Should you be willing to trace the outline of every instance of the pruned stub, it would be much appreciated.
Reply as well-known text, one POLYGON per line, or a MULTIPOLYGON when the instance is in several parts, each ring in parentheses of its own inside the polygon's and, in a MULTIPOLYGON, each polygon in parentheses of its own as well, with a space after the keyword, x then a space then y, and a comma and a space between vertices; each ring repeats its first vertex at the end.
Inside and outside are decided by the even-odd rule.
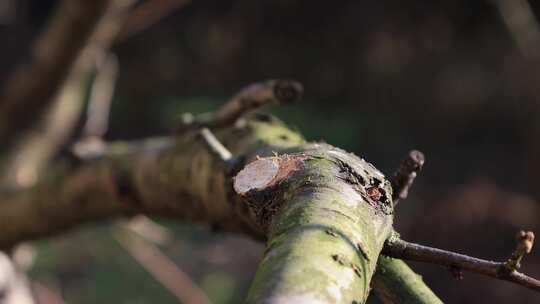
POLYGON ((283 189, 278 186, 295 172, 303 168, 303 161, 309 157, 304 154, 286 154, 280 156, 260 158, 246 165, 234 178, 234 190, 243 197, 263 229, 267 228, 272 217, 280 208, 283 189))

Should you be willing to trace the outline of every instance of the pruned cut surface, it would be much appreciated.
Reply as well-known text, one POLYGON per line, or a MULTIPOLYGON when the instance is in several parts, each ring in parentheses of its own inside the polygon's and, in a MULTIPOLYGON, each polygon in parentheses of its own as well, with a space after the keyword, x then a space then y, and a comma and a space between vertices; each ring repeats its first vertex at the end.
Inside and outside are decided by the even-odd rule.
POLYGON ((238 194, 243 195, 253 190, 261 190, 275 185, 289 176, 294 172, 300 169, 300 163, 308 157, 300 153, 295 155, 285 155, 273 157, 261 158, 254 161, 249 164, 236 175, 234 182, 234 189, 238 194))
POLYGON ((271 182, 277 174, 279 169, 279 164, 277 159, 273 158, 266 158, 257 160, 249 164, 242 170, 238 174, 235 178, 234 187, 236 192, 242 195, 252 190, 258 190, 266 188, 271 182))

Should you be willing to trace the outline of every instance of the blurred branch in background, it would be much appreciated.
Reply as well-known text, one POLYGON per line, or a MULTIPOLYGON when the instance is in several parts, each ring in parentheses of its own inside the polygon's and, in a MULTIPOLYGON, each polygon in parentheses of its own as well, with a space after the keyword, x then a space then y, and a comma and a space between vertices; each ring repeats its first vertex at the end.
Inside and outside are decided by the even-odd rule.
POLYGON ((191 3, 191 0, 156 0, 158 1, 149 0, 142 3, 134 9, 126 21, 119 36, 120 40, 142 31, 150 27, 173 12, 191 3))
POLYGON ((115 55, 109 53, 102 59, 91 87, 89 96, 85 123, 79 140, 74 143, 72 149, 76 156, 95 154, 99 154, 103 152, 104 148, 103 137, 107 131, 109 114, 118 72, 118 62, 115 55))
MULTIPOLYGON (((107 45, 108 36, 111 29, 111 14, 116 13, 121 1, 66 1, 61 2, 44 33, 37 39, 29 62, 19 67, 5 85, 0 98, 0 140, 8 152, 1 176, 2 187, 14 188, 29 186, 36 182, 39 170, 63 145, 68 138, 79 116, 82 107, 85 82, 90 75, 97 50, 107 45), (20 134, 24 134, 21 140, 15 140, 20 134)), ((17 289, 28 289, 23 271, 11 272, 6 267, 1 273, 22 286, 17 289)), ((21 299, 7 298, 4 303, 23 303, 21 299)), ((15 266, 6 255, 5 263, 15 270, 15 266)), ((13 249, 15 262, 19 246, 13 249)), ((12 293, 10 284, 8 289, 3 288, 2 291, 12 293)), ((28 292, 28 303, 34 302, 28 292)))
MULTIPOLYGON (((93 99, 104 99, 105 104, 111 97, 112 91, 106 92, 106 82, 110 82, 117 75, 117 66, 116 61, 107 55, 109 48, 116 38, 131 6, 136 2, 132 0, 112 0, 107 7, 106 11, 90 35, 88 42, 79 53, 66 79, 62 84, 56 96, 52 99, 50 104, 44 104, 42 111, 46 111, 46 117, 43 121, 39 120, 33 120, 34 124, 33 130, 25 134, 8 154, 3 182, 7 187, 24 187, 29 186, 36 182, 42 168, 68 141, 79 118, 83 107, 86 86, 95 68, 96 76, 92 86, 99 86, 91 91, 93 99)), ((75 26, 70 23, 64 26, 75 26)), ((23 121, 33 121, 27 118, 23 121)), ((62 10, 56 13, 61 14, 62 10)))
POLYGON ((82 133, 82 137, 98 137, 102 138, 105 134, 107 130, 109 114, 118 72, 118 60, 114 54, 108 54, 105 58, 101 58, 97 74, 93 82, 89 98, 87 114, 88 117, 82 133))
POLYGON ((36 304, 63 304, 65 303, 63 299, 55 292, 48 287, 38 282, 32 282, 32 290, 35 298, 36 304))
POLYGON ((515 41, 523 55, 529 58, 540 58, 540 26, 533 12, 528 0, 493 0, 493 1, 499 12, 510 34, 515 41))
POLYGON ((31 52, 29 60, 15 71, 11 78, 7 80, 0 94, 0 141, 4 147, 23 132, 36 125, 36 121, 40 120, 53 101, 53 97, 59 90, 76 60, 80 56, 87 41, 93 32, 96 25, 105 13, 110 1, 105 0, 87 1, 81 1, 63 0, 59 5, 47 28, 38 38, 31 52))
POLYGON ((0 303, 5 304, 30 304, 34 303, 33 297, 29 287, 27 279, 23 272, 17 269, 8 256, 4 253, 0 251, 0 303))
POLYGON ((180 303, 197 304, 209 304, 211 302, 201 289, 191 280, 189 276, 185 273, 154 244, 135 235, 129 230, 125 230, 126 225, 114 227, 113 236, 123 248, 166 289, 177 298, 180 303))

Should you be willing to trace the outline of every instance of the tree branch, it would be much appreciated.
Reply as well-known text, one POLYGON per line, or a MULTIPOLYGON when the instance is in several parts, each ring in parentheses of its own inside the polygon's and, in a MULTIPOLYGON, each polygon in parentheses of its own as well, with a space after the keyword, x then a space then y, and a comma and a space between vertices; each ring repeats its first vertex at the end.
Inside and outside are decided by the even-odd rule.
POLYGON ((365 303, 369 294, 369 286, 382 245, 392 229, 392 212, 383 206, 387 204, 391 208, 391 197, 385 195, 377 200, 372 200, 366 192, 373 187, 378 187, 382 193, 389 193, 390 184, 377 169, 355 156, 327 145, 318 144, 291 151, 286 154, 260 158, 250 163, 234 177, 234 190, 244 198, 256 220, 268 236, 267 247, 249 291, 247 303, 365 303))
POLYGON ((60 2, 59 6, 45 31, 36 41, 28 62, 17 69, 10 79, 8 79, 0 94, 0 141, 4 146, 21 132, 26 130, 41 118, 42 114, 51 102, 53 96, 62 84, 77 57, 81 52, 97 23, 105 12, 110 1, 106 0, 87 1, 81 0, 65 0, 60 2))
MULTIPOLYGON (((162 215, 195 222, 216 223, 224 230, 242 232, 260 239, 263 235, 244 204, 230 196, 232 179, 222 164, 193 131, 174 138, 159 138, 130 143, 120 142, 108 145, 102 158, 84 162, 81 166, 55 170, 53 176, 28 189, 0 195, 0 248, 7 248, 21 241, 43 237, 89 221, 136 214, 162 215)), ((252 159, 257 155, 272 155, 272 151, 305 144, 301 136, 290 130, 276 118, 269 122, 252 119, 244 126, 225 129, 215 134, 234 155, 242 155, 244 159, 252 159)))
MULTIPOLYGON (((393 235, 386 243, 382 253, 387 256, 406 260, 416 261, 446 266, 456 271, 464 270, 515 283, 531 289, 540 292, 540 281, 514 270, 513 267, 509 268, 507 262, 497 262, 480 259, 457 253, 439 249, 420 245, 404 241, 393 235)), ((517 255, 521 255, 521 245, 518 245, 518 249, 516 249, 517 255)), ((531 244, 528 248, 532 247, 532 241, 525 241, 531 244)), ((511 257, 510 261, 514 260, 511 257)))
MULTIPOLYGON (((167 139, 162 138, 133 143, 117 143, 106 146, 97 160, 94 156, 79 166, 55 173, 55 177, 47 180, 26 191, 0 195, 1 208, 0 217, 0 247, 8 247, 20 241, 42 237, 65 230, 88 221, 135 214, 161 215, 189 221, 206 223, 223 230, 241 232, 259 239, 265 237, 260 224, 242 201, 230 195, 231 181, 228 170, 209 148, 208 141, 201 141, 196 132, 183 132, 175 138, 167 139), (3 227, 3 223, 16 223, 7 226, 3 227)), ((299 134, 291 131, 278 120, 270 116, 254 115, 243 123, 216 131, 216 138, 243 162, 260 156, 273 155, 277 152, 310 147, 321 147, 308 145, 299 134)), ((332 260, 340 265, 343 255, 336 254, 332 260)), ((374 271, 374 266, 364 268, 368 276, 374 271)), ((266 86, 255 86, 265 91, 266 86)), ((368 250, 372 254, 378 250, 368 250)), ((236 120, 229 120, 233 125, 236 120)))
POLYGON ((407 156, 400 164, 396 171, 390 179, 392 184, 393 192, 394 205, 397 205, 400 200, 404 200, 407 198, 409 190, 417 175, 417 174, 422 168, 425 161, 425 158, 423 153, 417 150, 411 150, 407 156))
POLYGON ((408 303, 423 304, 441 304, 443 303, 424 282, 421 277, 412 270, 406 263, 401 260, 388 257, 382 255, 378 257, 377 270, 372 281, 372 286, 376 294, 381 301, 386 304, 404 304, 408 303))
POLYGON ((122 247, 147 271, 168 291, 181 303, 203 304, 212 303, 209 299, 187 275, 156 246, 149 242, 139 238, 131 234, 122 227, 118 227, 113 233, 113 236, 122 247))
MULTIPOLYGON (((36 182, 44 166, 66 143, 72 134, 73 129, 82 111, 87 80, 91 77, 92 72, 96 70, 97 74, 91 96, 95 99, 106 100, 112 92, 110 81, 115 75, 115 62, 108 53, 108 49, 116 37, 134 0, 110 0, 102 17, 100 17, 92 30, 86 43, 77 55, 70 69, 66 70, 67 76, 65 80, 61 81, 57 90, 48 102, 42 101, 39 111, 45 114, 45 119, 28 119, 26 114, 24 119, 18 117, 16 121, 27 120, 32 122, 27 126, 33 129, 23 134, 22 139, 17 139, 16 144, 12 146, 4 163, 2 181, 3 185, 11 188, 28 186, 36 182), (103 69, 96 67, 96 62, 104 61, 103 69)), ((34 81, 41 80, 45 83, 50 79, 40 75, 26 75, 34 81)), ((60 16, 64 13, 61 5, 56 15, 60 16)), ((19 104, 18 107, 25 109, 32 105, 19 104)), ((76 25, 64 24, 63 26, 78 26, 76 25)), ((24 100, 31 101, 31 96, 24 100)), ((65 63, 57 62, 58 66, 65 63)), ((28 73, 35 72, 28 69, 28 73)), ((58 60, 65 59, 59 56, 58 60)), ((94 127, 95 123, 88 127, 94 127)))
POLYGON ((4 304, 31 304, 35 303, 26 278, 15 266, 10 259, 4 252, 0 252, 0 294, 1 296, 0 301, 4 304))
POLYGON ((177 132, 181 133, 190 130, 206 127, 211 129, 220 128, 233 125, 239 119, 260 106, 270 103, 274 103, 281 104, 290 103, 300 100, 303 93, 303 88, 301 84, 295 81, 283 80, 270 80, 264 82, 256 83, 244 88, 214 113, 209 113, 193 117, 187 116, 179 127, 177 132))

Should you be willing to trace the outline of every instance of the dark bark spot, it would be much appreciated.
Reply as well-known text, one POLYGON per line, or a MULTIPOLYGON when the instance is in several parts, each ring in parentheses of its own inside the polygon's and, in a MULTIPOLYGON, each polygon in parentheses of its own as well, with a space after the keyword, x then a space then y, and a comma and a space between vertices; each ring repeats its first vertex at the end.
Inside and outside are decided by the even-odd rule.
POLYGON ((383 191, 384 193, 384 190, 377 187, 378 186, 374 186, 366 189, 366 192, 367 194, 372 200, 379 201, 383 195, 384 194, 380 192, 383 191))
POLYGON ((253 119, 257 121, 264 122, 270 122, 274 121, 274 117, 272 115, 265 113, 258 113, 258 112, 253 114, 253 119))
POLYGON ((352 263, 351 262, 351 267, 357 276, 361 278, 362 276, 362 272, 360 267, 352 263))
POLYGON ((216 222, 212 222, 210 227, 211 231, 211 232, 216 233, 218 233, 223 232, 223 228, 221 224, 216 222))
POLYGON ((293 81, 284 80, 280 80, 275 84, 274 88, 274 94, 277 100, 282 103, 290 103, 298 101, 302 96, 303 92, 303 88, 301 84, 297 82, 293 81))
POLYGON ((113 171, 113 178, 115 185, 117 195, 124 201, 128 202, 131 206, 138 207, 142 206, 142 201, 139 194, 129 173, 122 169, 123 168, 119 168, 113 171))
POLYGON ((358 243, 357 246, 358 250, 361 254, 363 258, 367 261, 370 261, 370 259, 369 255, 367 251, 361 243, 358 243))
POLYGON ((333 260, 337 262, 341 265, 345 265, 347 264, 347 260, 343 255, 339 254, 333 254, 332 257, 333 260))
POLYGON ((334 236, 332 237, 337 237, 337 236, 336 232, 331 229, 328 229, 324 231, 329 235, 334 236))

